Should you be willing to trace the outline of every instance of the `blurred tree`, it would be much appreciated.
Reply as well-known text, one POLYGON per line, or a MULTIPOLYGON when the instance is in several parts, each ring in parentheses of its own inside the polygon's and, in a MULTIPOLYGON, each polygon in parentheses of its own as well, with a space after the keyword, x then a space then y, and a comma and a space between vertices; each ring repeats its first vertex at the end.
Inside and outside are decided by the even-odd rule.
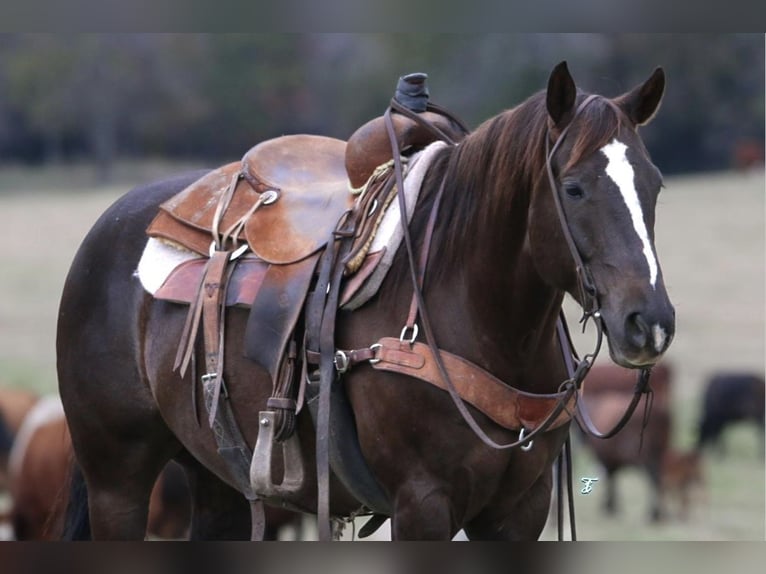
POLYGON ((764 38, 758 35, 574 34, 420 34, 8 34, 0 35, 0 153, 7 158, 52 161, 83 156, 94 160, 105 178, 115 156, 205 158, 214 163, 238 158, 253 144, 268 137, 300 132, 347 138, 358 126, 383 112, 401 75, 415 71, 428 73, 432 101, 446 106, 473 126, 544 88, 551 68, 561 60, 567 60, 580 88, 614 96, 644 80, 658 64, 666 68, 669 83, 662 109, 655 122, 645 128, 644 137, 658 165, 666 172, 727 168, 732 149, 740 139, 764 140, 764 38))

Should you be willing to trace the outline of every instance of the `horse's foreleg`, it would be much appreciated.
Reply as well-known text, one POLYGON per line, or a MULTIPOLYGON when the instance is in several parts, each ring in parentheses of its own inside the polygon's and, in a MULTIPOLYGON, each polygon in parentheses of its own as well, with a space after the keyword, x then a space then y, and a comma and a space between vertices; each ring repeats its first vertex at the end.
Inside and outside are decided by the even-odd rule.
POLYGON ((519 499, 515 503, 509 504, 499 500, 489 505, 485 510, 464 526, 464 530, 469 540, 494 541, 533 541, 538 540, 544 528, 549 516, 551 500, 551 481, 546 478, 541 478, 519 499))
POLYGON ((663 500, 661 468, 661 462, 657 461, 653 461, 648 464, 646 468, 650 483, 651 490, 650 495, 650 522, 660 522, 664 517, 662 501, 663 500))
POLYGON ((422 482, 418 481, 410 483, 398 491, 395 501, 394 515, 391 522, 392 540, 450 540, 457 531, 450 501, 445 491, 440 487, 430 482, 422 482))
POLYGON ((605 488, 605 495, 603 505, 603 510, 605 514, 612 516, 616 515, 618 511, 618 504, 616 490, 616 470, 607 469, 606 474, 607 474, 605 488))
POLYGON ((192 496, 192 516, 190 534, 191 540, 249 540, 251 533, 251 522, 249 505, 243 494, 226 484, 191 457, 185 456, 178 460, 186 469, 192 496))

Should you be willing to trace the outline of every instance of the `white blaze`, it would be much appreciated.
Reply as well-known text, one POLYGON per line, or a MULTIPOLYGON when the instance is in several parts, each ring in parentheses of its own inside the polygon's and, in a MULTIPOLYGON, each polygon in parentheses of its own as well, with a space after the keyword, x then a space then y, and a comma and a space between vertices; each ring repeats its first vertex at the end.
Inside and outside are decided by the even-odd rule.
POLYGON ((608 161, 606 169, 606 173, 614 182, 619 190, 631 216, 634 228, 643 245, 643 252, 648 264, 650 275, 650 285, 656 289, 657 263, 650 242, 641 207, 635 187, 633 167, 628 160, 626 154, 627 146, 617 140, 613 140, 601 149, 608 161))

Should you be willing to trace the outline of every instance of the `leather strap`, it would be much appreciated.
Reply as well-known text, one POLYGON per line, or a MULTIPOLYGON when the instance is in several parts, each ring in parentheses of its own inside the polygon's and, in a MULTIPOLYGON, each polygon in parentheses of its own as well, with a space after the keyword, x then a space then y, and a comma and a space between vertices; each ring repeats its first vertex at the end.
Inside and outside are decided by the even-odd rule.
POLYGON ((583 303, 586 312, 595 312, 598 308, 598 304, 595 287, 587 267, 582 260, 571 233, 563 207, 561 203, 559 188, 553 175, 552 160, 554 155, 564 140, 576 117, 599 96, 595 95, 590 95, 582 101, 575 111, 572 119, 561 131, 552 148, 550 150, 550 133, 546 138, 546 170, 551 191, 563 234, 570 252, 574 261, 583 303))
MULTIPOLYGON (((446 182, 446 178, 443 178, 430 212, 421 250, 418 269, 418 287, 422 290, 424 283, 425 277, 432 239, 438 213, 446 182)), ((410 308, 405 326, 405 330, 414 329, 417 317, 418 309, 418 305, 417 296, 413 292, 410 308)))
POLYGON ((224 323, 221 315, 226 306, 222 305, 225 283, 225 275, 231 252, 225 251, 215 251, 211 256, 207 270, 202 283, 202 316, 204 340, 206 373, 202 379, 211 380, 214 390, 208 423, 212 426, 214 421, 221 389, 224 342, 224 323))
POLYGON ((557 323, 557 330, 560 346, 565 359, 565 363, 570 382, 579 390, 579 399, 577 399, 575 420, 584 432, 600 439, 607 439, 612 437, 622 430, 632 416, 643 394, 648 394, 652 397, 652 391, 649 385, 649 379, 651 372, 651 368, 644 368, 639 371, 632 398, 623 415, 611 429, 605 432, 599 431, 595 426, 585 408, 582 398, 584 392, 582 384, 593 362, 587 358, 575 364, 573 360, 576 356, 564 315, 562 310, 557 323))
POLYGON ((250 501, 251 519, 251 541, 263 541, 265 533, 266 521, 263 499, 256 498, 250 501))
MULTIPOLYGON (((441 359, 460 398, 473 406, 501 426, 509 430, 536 429, 544 425, 549 431, 571 421, 576 400, 575 394, 570 390, 552 394, 532 394, 511 387, 480 367, 444 350, 440 350, 441 359)), ((447 390, 447 386, 440 374, 430 346, 420 343, 401 343, 397 338, 382 338, 375 346, 375 358, 370 361, 374 369, 400 373, 429 383, 443 390, 447 390)))
POLYGON ((323 256, 322 268, 312 301, 314 305, 323 302, 322 308, 312 310, 313 320, 320 316, 318 344, 320 359, 320 386, 318 404, 316 430, 316 452, 318 500, 317 504, 318 532, 320 541, 328 541, 332 539, 332 529, 330 523, 329 496, 329 432, 331 387, 336 377, 335 360, 335 324, 341 284, 345 266, 341 263, 351 248, 354 236, 354 223, 347 212, 341 219, 333 232, 334 238, 328 245, 323 256))

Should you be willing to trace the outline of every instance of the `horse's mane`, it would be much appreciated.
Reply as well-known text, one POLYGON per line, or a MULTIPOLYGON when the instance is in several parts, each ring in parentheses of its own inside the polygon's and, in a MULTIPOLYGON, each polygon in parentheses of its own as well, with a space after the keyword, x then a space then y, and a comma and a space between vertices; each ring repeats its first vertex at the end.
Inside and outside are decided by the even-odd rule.
MULTIPOLYGON (((542 90, 517 106, 485 121, 466 137, 457 147, 446 150, 435 162, 424 182, 421 209, 417 210, 411 225, 414 237, 422 237, 433 201, 442 179, 446 177, 445 189, 433 238, 434 248, 440 255, 431 258, 427 275, 432 279, 442 277, 445 272, 463 265, 465 258, 475 256, 488 239, 509 242, 526 230, 528 209, 531 193, 545 172, 545 143, 550 121, 546 106, 546 93, 542 90)), ((605 145, 618 133, 622 124, 630 125, 629 119, 605 98, 598 98, 581 112, 570 131, 571 149, 564 171, 605 145)), ((588 95, 578 92, 577 105, 588 95)))

